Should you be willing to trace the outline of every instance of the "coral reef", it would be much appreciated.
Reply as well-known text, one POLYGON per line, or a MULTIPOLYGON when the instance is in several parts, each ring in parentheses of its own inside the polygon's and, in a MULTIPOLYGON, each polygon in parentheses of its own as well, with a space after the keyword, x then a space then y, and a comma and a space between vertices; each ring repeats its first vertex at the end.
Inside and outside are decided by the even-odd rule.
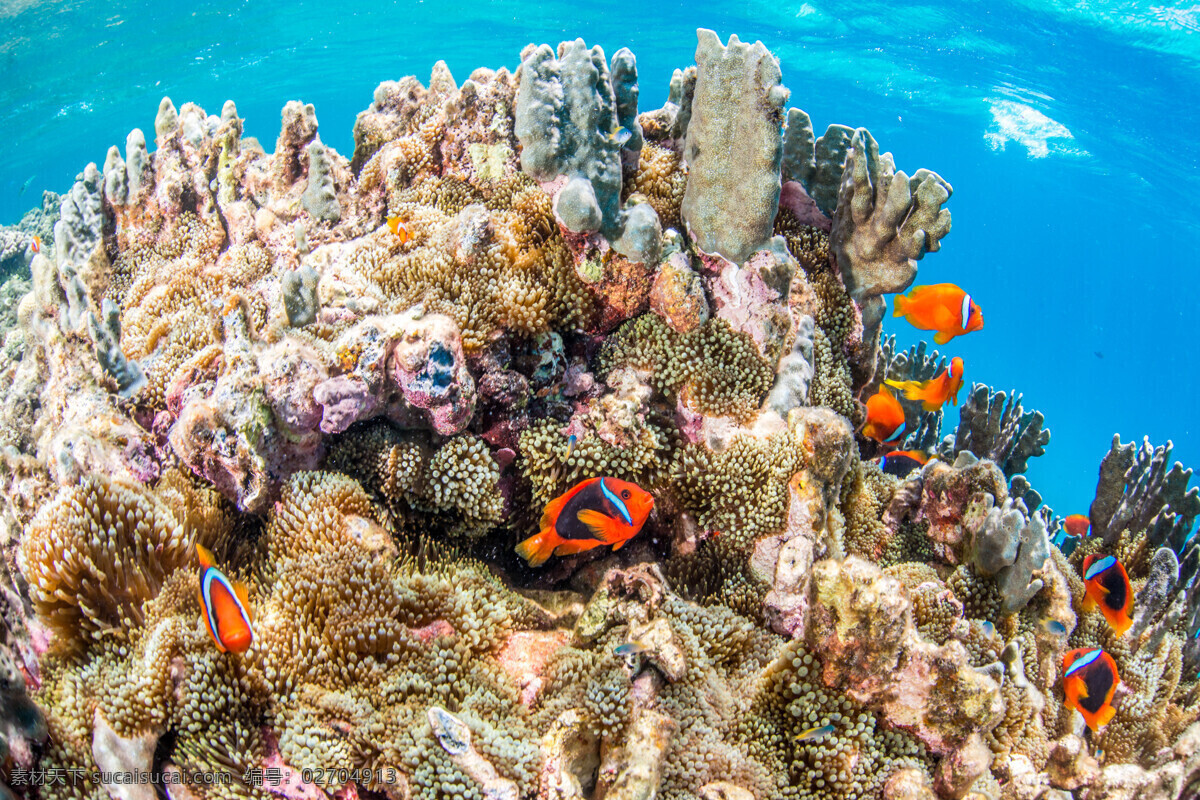
POLYGON ((783 108, 790 92, 781 85, 781 75, 777 59, 759 42, 752 45, 740 42, 735 34, 724 46, 715 32, 703 29, 698 32, 696 79, 683 155, 690 169, 681 210, 696 244, 704 252, 717 253, 738 264, 764 245, 771 232, 779 204, 783 108))
POLYGON ((936 173, 923 169, 917 170, 910 179, 903 171, 896 172, 891 153, 879 154, 877 143, 868 131, 860 128, 854 132, 841 182, 836 209, 832 212, 831 245, 847 289, 863 310, 865 327, 877 330, 882 318, 882 294, 901 292, 913 283, 917 270, 916 261, 940 248, 940 240, 950 231, 950 212, 942 207, 952 193, 952 187, 936 173))
POLYGON ((1050 542, 1060 523, 1022 472, 1050 441, 1043 419, 1012 395, 973 385, 954 432, 943 436, 943 414, 907 407, 905 446, 934 456, 901 479, 881 468, 879 444, 861 435, 866 399, 886 380, 928 380, 946 361, 923 343, 903 352, 878 332, 885 295, 904 289, 949 230, 949 183, 925 169, 907 177, 866 131, 834 124, 818 139, 805 112, 789 108, 778 62, 766 47, 699 30, 695 65, 675 71, 664 107, 639 111, 636 60, 627 48, 607 57, 581 40, 525 48, 518 71, 478 69, 460 84, 439 61, 426 85, 411 77, 382 83, 356 121, 349 159, 322 141, 315 107, 293 100, 283 108, 273 153, 248 136, 232 101, 217 115, 163 98, 154 120, 153 151, 140 129, 0 239, 10 278, 0 296, 6 327, 0 369, 0 779, 35 798, 187 799, 630 800, 1182 798, 1194 795, 1200 766, 1200 543, 1191 533, 1200 499, 1167 447, 1115 443, 1100 468, 1090 536, 1067 556, 1050 542), (531 567, 514 553, 554 498, 597 475, 634 482, 654 496, 654 511, 633 539, 531 567), (1061 676, 1064 653, 1103 647, 1120 670, 1114 720, 1095 732, 1066 704, 1061 676), (245 653, 218 651, 203 621, 198 548, 209 550, 254 617, 245 653), (1118 637, 1098 610, 1084 610, 1083 558, 1099 553, 1121 559, 1136 597, 1133 628, 1118 637))

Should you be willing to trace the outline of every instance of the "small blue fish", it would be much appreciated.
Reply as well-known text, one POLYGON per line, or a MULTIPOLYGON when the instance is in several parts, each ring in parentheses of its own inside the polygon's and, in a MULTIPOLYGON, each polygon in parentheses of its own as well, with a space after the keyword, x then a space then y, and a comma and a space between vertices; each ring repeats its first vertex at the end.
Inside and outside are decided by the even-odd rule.
POLYGON ((27 189, 31 186, 37 175, 31 175, 24 181, 21 187, 19 192, 19 196, 23 195, 27 189))
POLYGON ((985 635, 989 641, 995 638, 996 634, 994 624, 989 621, 984 621, 981 626, 985 635))
POLYGON ((568 449, 566 454, 566 458, 570 458, 577 442, 577 438, 575 434, 571 434, 568 439, 568 449))
POLYGON ((639 641, 632 641, 620 645, 614 648, 614 654, 622 657, 639 655, 647 650, 643 643, 639 641))
POLYGON ((820 740, 830 734, 834 731, 834 726, 832 724, 818 727, 810 728, 801 732, 794 737, 797 742, 807 742, 820 740))
POLYGON ((1045 618, 1040 621, 1040 627, 1046 632, 1056 636, 1065 635, 1067 631, 1065 625, 1060 621, 1048 618, 1045 618))

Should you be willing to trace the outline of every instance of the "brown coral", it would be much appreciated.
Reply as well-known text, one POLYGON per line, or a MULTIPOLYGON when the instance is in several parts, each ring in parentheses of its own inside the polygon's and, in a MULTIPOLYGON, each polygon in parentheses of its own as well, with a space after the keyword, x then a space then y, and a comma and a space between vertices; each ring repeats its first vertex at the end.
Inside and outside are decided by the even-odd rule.
POLYGON ((143 603, 154 598, 173 570, 190 563, 191 537, 168 506, 139 485, 102 476, 88 476, 79 487, 63 488, 55 499, 38 513, 22 543, 19 559, 38 613, 57 634, 63 647, 70 647, 82 638, 99 639, 110 632, 134 629, 143 622, 143 603))

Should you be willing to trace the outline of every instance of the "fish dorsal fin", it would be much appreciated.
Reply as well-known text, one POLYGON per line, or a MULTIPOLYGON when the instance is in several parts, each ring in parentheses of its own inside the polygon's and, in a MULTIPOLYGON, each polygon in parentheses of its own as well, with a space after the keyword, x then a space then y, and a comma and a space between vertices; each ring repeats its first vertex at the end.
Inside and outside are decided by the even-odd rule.
POLYGON ((566 492, 550 501, 546 506, 542 516, 540 525, 541 529, 553 528, 558 516, 569 500, 579 492, 601 479, 597 477, 589 479, 578 484, 566 492))
POLYGON ((586 526, 595 538, 607 544, 612 544, 620 540, 614 533, 612 529, 616 521, 598 510, 590 509, 583 509, 578 512, 576 516, 579 522, 586 526))
POLYGON ((205 547, 197 543, 195 547, 199 563, 204 567, 209 568, 215 567, 216 565, 215 559, 212 553, 205 547))
POLYGON ((248 586, 242 580, 232 580, 231 583, 234 589, 235 594, 239 600, 248 618, 252 622, 254 618, 253 610, 249 602, 248 586))

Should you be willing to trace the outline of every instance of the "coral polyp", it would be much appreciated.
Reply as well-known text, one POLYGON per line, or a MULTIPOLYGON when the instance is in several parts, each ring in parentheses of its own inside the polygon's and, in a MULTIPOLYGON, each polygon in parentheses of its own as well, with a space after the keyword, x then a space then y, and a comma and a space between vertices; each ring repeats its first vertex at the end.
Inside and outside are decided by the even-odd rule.
POLYGON ((866 438, 867 400, 887 381, 930 381, 954 355, 881 337, 884 299, 911 286, 923 257, 949 244, 951 183, 926 168, 905 173, 867 130, 835 125, 817 139, 767 47, 700 31, 695 65, 676 71, 665 106, 639 113, 637 59, 577 41, 526 47, 517 71, 478 69, 460 84, 440 61, 425 86, 413 77, 382 83, 355 123, 350 157, 323 142, 314 106, 289 101, 272 153, 247 136, 233 101, 216 114, 163 98, 151 137, 136 129, 37 218, 54 232, 26 256, 32 233, 6 234, 4 257, 28 260, 31 273, 0 359, 3 511, 0 664, 0 775, 20 793, 39 798, 293 798, 671 800, 1191 798, 1200 779, 1200 543, 1191 534, 1200 499, 1169 447, 1115 443, 1100 467, 1088 537, 1065 549, 1062 523, 1023 473, 1051 442, 1045 419, 1018 396, 975 383, 957 409, 899 399, 894 433, 866 438), (1102 649, 1121 677, 1107 725, 1089 727, 1064 695, 1064 654, 1102 649), (601 540, 526 563, 513 548, 537 532, 547 503, 603 475, 588 515, 557 530, 601 540), (200 550, 235 586, 252 639, 243 653, 218 649, 200 616, 216 601, 201 587, 200 550), (1135 599, 1127 633, 1085 605, 1085 558, 1119 558, 1135 599), (607 487, 632 484, 645 512, 618 543, 596 518, 630 511, 607 487), (907 471, 879 458, 899 449, 907 471))

